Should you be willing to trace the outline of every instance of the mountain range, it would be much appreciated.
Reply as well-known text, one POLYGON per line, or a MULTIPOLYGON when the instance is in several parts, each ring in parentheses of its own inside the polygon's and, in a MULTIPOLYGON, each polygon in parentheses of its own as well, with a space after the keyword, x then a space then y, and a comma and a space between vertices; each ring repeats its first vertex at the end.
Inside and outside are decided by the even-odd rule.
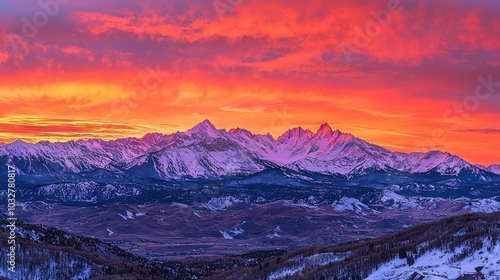
POLYGON ((464 181, 487 182, 500 181, 500 166, 494 165, 487 167, 472 164, 455 155, 439 151, 404 153, 390 151, 382 147, 369 143, 350 134, 334 130, 326 123, 321 126, 316 133, 297 127, 289 130, 275 140, 271 135, 256 135, 247 130, 239 128, 229 130, 217 129, 210 121, 206 120, 187 131, 166 135, 159 133, 148 134, 141 138, 124 138, 111 141, 96 139, 52 143, 43 141, 33 144, 18 140, 12 143, 0 146, 0 161, 14 164, 23 178, 31 178, 39 182, 78 181, 88 177, 129 181, 137 178, 158 180, 215 179, 227 176, 246 176, 277 168, 291 172, 316 174, 332 176, 340 180, 345 180, 373 174, 391 174, 397 177, 416 176, 422 180, 437 176, 449 179, 460 178, 464 181))
MULTIPOLYGON (((186 131, 170 134, 152 133, 140 138, 124 138, 111 141, 96 139, 52 143, 44 141, 33 144, 20 141, 0 146, 0 170, 6 168, 6 163, 15 165, 18 205, 16 215, 25 222, 50 226, 75 234, 107 240, 125 250, 130 250, 143 257, 167 260, 210 257, 260 250, 291 249, 307 246, 336 244, 386 235, 413 225, 459 214, 500 211, 500 177, 497 166, 485 167, 471 164, 457 156, 445 152, 409 153, 393 152, 323 124, 316 132, 299 128, 292 128, 276 139, 269 134, 259 135, 238 127, 230 130, 218 129, 207 120, 186 131)), ((0 191, 0 199, 7 199, 6 189, 0 191)))

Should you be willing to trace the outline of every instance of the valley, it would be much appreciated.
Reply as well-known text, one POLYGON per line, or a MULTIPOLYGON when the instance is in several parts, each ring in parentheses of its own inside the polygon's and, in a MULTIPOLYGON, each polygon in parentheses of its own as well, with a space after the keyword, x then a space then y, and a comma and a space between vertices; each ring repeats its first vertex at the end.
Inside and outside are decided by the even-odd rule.
MULTIPOLYGON (((387 235, 410 226, 451 216, 469 213, 500 211, 500 202, 493 199, 475 199, 463 198, 457 199, 429 197, 407 197, 388 190, 363 190, 359 196, 351 192, 351 197, 345 196, 336 197, 327 190, 322 190, 323 195, 310 191, 305 193, 282 187, 281 190, 288 196, 271 199, 266 195, 253 198, 249 188, 238 192, 213 192, 213 197, 203 197, 204 203, 189 199, 182 202, 153 202, 142 204, 122 203, 72 206, 64 204, 38 202, 24 203, 18 212, 19 217, 29 223, 46 225, 77 234, 97 238, 116 245, 126 250, 148 258, 167 260, 186 260, 246 253, 257 250, 283 249, 288 250, 315 245, 326 246, 387 235)), ((269 195, 273 192, 261 190, 269 195)), ((203 199, 199 197, 193 200, 203 199)))

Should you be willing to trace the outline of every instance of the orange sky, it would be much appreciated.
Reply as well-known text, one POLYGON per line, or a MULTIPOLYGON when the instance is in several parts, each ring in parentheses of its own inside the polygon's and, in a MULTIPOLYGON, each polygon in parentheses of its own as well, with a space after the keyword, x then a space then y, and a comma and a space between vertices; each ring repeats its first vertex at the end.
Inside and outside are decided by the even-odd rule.
POLYGON ((392 150, 405 151, 443 150, 459 155, 472 162, 487 165, 500 162, 500 17, 500 3, 494 0, 468 1, 340 1, 320 0, 312 2, 295 0, 215 1, 194 0, 184 1, 129 1, 107 0, 74 1, 50 0, 51 6, 43 7, 30 0, 0 3, 0 141, 8 143, 18 139, 34 142, 41 140, 59 141, 97 137, 107 139, 141 135, 155 131, 166 133, 185 130, 207 118, 220 128, 244 127, 256 133, 270 133, 277 136, 295 125, 314 130, 327 121, 331 126, 392 150))

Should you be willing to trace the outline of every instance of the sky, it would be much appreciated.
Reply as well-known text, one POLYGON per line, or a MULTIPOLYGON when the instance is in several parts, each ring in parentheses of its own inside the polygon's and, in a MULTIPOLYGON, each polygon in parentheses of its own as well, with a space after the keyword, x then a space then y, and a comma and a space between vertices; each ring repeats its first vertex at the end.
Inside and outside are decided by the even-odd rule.
POLYGON ((100 138, 139 137, 149 132, 171 133, 186 130, 207 118, 219 128, 245 128, 255 133, 271 133, 275 138, 290 128, 299 126, 316 131, 322 123, 395 151, 418 151, 441 150, 456 154, 473 163, 488 165, 500 162, 500 4, 498 0, 459 1, 419 1, 413 0, 364 1, 298 0, 181 0, 158 1, 89 0, 85 1, 69 0, 12 1, 0 0, 0 142, 9 143, 19 139, 30 142, 100 138))

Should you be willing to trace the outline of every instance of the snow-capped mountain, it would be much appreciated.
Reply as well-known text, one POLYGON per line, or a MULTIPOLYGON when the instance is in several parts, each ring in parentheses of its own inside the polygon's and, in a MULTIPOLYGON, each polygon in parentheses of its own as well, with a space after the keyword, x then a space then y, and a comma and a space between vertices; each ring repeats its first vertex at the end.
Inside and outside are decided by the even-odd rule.
POLYGON ((498 165, 492 165, 487 168, 487 170, 493 173, 498 174, 500 175, 500 164, 498 165))
POLYGON ((88 173, 98 173, 102 176, 113 176, 151 178, 160 180, 190 178, 220 178, 226 176, 256 174, 270 168, 278 167, 297 172, 307 172, 317 174, 341 176, 349 178, 377 173, 394 173, 417 174, 456 177, 463 175, 490 182, 492 173, 500 174, 498 166, 492 166, 486 170, 473 165, 454 155, 437 151, 425 153, 408 153, 392 152, 382 147, 369 143, 350 134, 334 130, 326 122, 315 133, 301 128, 292 128, 276 139, 269 135, 256 135, 247 130, 239 128, 229 130, 217 129, 210 121, 206 120, 187 131, 166 135, 158 133, 148 134, 141 138, 125 138, 112 141, 105 141, 98 139, 72 141, 61 143, 40 142, 35 144, 18 141, 0 147, 0 161, 11 162, 18 167, 20 174, 61 179, 88 173))

